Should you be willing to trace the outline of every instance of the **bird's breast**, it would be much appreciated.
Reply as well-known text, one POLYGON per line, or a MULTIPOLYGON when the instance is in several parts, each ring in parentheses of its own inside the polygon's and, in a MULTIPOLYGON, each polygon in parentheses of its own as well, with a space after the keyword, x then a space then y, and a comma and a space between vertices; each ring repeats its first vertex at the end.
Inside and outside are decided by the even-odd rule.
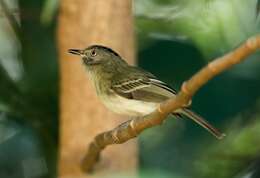
POLYGON ((112 94, 110 95, 100 95, 100 97, 105 106, 112 111, 119 114, 130 116, 142 116, 147 115, 154 111, 158 106, 158 103, 146 102, 132 99, 128 99, 120 96, 116 94, 112 94))

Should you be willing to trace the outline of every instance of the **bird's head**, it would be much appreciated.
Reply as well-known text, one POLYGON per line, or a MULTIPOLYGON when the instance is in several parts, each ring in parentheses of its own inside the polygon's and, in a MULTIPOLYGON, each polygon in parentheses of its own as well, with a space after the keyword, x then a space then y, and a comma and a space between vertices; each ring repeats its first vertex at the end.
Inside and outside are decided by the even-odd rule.
POLYGON ((92 45, 82 50, 80 49, 69 49, 68 52, 72 54, 81 56, 82 59, 84 64, 85 65, 90 67, 101 66, 113 65, 119 63, 125 63, 122 59, 119 54, 114 51, 110 48, 104 46, 98 45, 92 45))

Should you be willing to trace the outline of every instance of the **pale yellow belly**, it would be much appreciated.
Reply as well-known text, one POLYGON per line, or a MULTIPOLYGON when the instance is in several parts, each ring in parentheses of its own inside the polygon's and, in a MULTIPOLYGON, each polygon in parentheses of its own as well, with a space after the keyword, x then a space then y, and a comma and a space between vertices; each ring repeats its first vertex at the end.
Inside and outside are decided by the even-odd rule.
POLYGON ((159 105, 159 103, 144 102, 132 99, 127 99, 118 95, 114 95, 113 97, 111 96, 100 96, 100 98, 106 107, 112 111, 119 114, 130 116, 142 116, 147 115, 154 111, 159 105))

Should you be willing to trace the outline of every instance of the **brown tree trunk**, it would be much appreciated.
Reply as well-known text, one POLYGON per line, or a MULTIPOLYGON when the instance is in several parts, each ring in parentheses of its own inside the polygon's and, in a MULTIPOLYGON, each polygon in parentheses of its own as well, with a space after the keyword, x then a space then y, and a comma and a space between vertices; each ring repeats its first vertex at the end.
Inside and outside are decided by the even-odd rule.
MULTIPOLYGON (((131 0, 62 0, 60 10, 58 32, 58 45, 60 61, 61 91, 60 114, 60 142, 59 177, 65 177, 88 176, 80 170, 80 163, 86 151, 88 144, 96 134, 111 129, 126 119, 112 113, 105 108, 97 98, 94 89, 90 83, 86 72, 80 59, 67 53, 68 48, 84 48, 92 44, 102 44, 111 47, 120 53, 128 62, 133 63, 134 59, 134 44, 133 29, 132 6, 131 0)), ((137 166, 137 150, 136 141, 131 141, 125 144, 110 147, 103 152, 100 162, 97 167, 98 174, 108 174, 122 172, 127 172, 134 173, 137 166)))

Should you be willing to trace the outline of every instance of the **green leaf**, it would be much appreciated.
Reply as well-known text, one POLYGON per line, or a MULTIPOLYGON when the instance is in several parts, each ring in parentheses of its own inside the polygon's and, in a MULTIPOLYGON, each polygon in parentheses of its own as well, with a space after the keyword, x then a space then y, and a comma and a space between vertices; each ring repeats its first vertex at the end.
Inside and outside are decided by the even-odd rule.
POLYGON ((56 13, 58 8, 59 2, 59 0, 46 0, 44 5, 43 8, 41 15, 41 23, 45 25, 49 25, 52 21, 55 16, 56 13))

